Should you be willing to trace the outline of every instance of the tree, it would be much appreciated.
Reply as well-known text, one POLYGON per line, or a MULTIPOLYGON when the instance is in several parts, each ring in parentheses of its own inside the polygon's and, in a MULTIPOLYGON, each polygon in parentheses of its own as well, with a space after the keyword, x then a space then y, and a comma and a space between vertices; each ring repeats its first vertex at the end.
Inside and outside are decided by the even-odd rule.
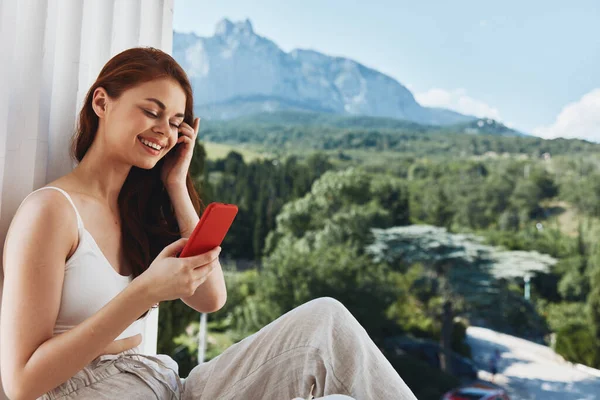
POLYGON ((393 304, 398 295, 389 267, 383 263, 376 263, 368 256, 361 254, 357 247, 342 243, 312 247, 303 240, 295 241, 287 238, 279 242, 277 249, 264 259, 260 285, 261 298, 280 313, 284 313, 310 300, 325 296, 336 298, 346 306, 374 339, 381 339, 388 324, 385 313, 389 306, 393 304))
POLYGON ((368 173, 357 168, 334 172, 327 172, 313 184, 311 191, 301 198, 285 204, 277 218, 275 228, 268 236, 263 264, 262 287, 261 291, 267 302, 283 312, 313 298, 321 296, 332 296, 343 302, 365 326, 369 327, 371 334, 378 335, 388 323, 384 313, 399 295, 386 264, 374 262, 364 254, 364 248, 372 239, 371 227, 386 227, 393 223, 406 223, 408 202, 406 189, 400 181, 391 177, 368 173))
POLYGON ((546 199, 555 197, 558 193, 558 188, 552 175, 545 169, 537 167, 531 174, 530 178, 539 189, 541 199, 546 199))
POLYGON ((373 243, 367 247, 367 252, 373 256, 375 261, 384 261, 403 270, 415 263, 421 263, 438 283, 439 293, 442 298, 442 330, 441 340, 443 369, 448 373, 450 368, 449 359, 452 334, 452 324, 455 312, 454 304, 463 300, 471 311, 487 312, 499 307, 498 296, 502 295, 505 301, 523 303, 518 299, 507 297, 498 280, 542 271, 546 273, 555 262, 554 258, 535 252, 511 251, 502 251, 496 248, 482 244, 480 239, 470 235, 448 233, 444 228, 422 225, 414 225, 405 227, 396 227, 385 229, 372 229, 375 239, 373 243))
POLYGON ((370 227, 387 227, 400 223, 407 223, 408 198, 406 187, 395 178, 368 173, 354 168, 341 171, 328 171, 313 184, 311 191, 301 198, 285 204, 277 217, 275 229, 268 234, 265 247, 265 254, 269 254, 276 248, 279 241, 285 237, 296 239, 304 238, 310 247, 319 242, 332 245, 342 243, 358 244, 360 250, 371 239, 370 227))
POLYGON ((288 157, 283 163, 276 159, 256 160, 246 165, 241 154, 232 151, 223 159, 207 162, 208 176, 204 181, 209 189, 209 196, 204 197, 206 202, 216 201, 237 204, 239 209, 238 214, 223 244, 228 250, 228 254, 236 259, 259 260, 262 255, 266 236, 275 227, 275 218, 285 203, 303 195, 310 190, 312 184, 326 169, 332 167, 324 154, 312 154, 304 163, 297 157, 288 157))
POLYGON ((590 281, 590 289, 587 300, 588 311, 589 319, 591 323, 592 332, 596 342, 596 346, 600 345, 600 253, 597 249, 594 255, 590 262, 587 273, 590 281))
POLYGON ((510 200, 510 204, 519 211, 521 221, 525 221, 535 216, 539 210, 539 202, 542 197, 542 192, 538 186, 532 181, 528 179, 522 179, 518 181, 510 200))

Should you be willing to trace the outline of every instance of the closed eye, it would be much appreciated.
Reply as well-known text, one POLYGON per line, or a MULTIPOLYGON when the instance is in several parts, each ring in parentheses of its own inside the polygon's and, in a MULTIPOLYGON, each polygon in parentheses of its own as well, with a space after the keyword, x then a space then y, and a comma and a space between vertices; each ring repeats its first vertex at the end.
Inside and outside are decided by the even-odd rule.
MULTIPOLYGON (((158 115, 155 114, 147 110, 143 110, 145 114, 154 119, 158 118, 158 115)), ((171 126, 178 129, 179 127, 180 126, 172 123, 170 123, 171 126)))

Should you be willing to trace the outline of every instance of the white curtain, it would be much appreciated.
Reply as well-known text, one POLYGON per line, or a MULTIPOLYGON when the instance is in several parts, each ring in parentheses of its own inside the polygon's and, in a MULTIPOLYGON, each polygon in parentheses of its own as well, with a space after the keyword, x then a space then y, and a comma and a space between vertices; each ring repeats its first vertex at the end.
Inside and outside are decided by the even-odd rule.
MULTIPOLYGON (((114 55, 127 48, 138 46, 153 46, 171 54, 172 39, 173 0, 0 0, 0 129, 0 256, 3 249, 7 230, 18 205, 28 193, 69 172, 74 166, 69 156, 68 147, 75 127, 77 114, 84 97, 103 65, 114 55)), ((149 317, 142 350, 147 354, 156 354, 158 310, 154 310, 149 317)))

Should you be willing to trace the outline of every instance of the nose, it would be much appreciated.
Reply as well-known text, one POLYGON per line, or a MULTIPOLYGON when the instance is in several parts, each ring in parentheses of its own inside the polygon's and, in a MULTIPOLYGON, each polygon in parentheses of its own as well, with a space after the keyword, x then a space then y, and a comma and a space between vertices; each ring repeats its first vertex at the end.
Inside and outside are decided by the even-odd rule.
POLYGON ((156 122, 153 128, 153 131, 160 134, 164 136, 168 136, 170 133, 171 128, 169 120, 165 117, 166 118, 158 118, 155 120, 156 122))

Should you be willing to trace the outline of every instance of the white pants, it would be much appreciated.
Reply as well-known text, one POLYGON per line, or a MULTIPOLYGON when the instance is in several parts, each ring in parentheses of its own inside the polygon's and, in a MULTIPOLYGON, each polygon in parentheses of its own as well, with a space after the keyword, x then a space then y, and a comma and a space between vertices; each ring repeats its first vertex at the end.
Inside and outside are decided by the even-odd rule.
POLYGON ((45 400, 64 399, 88 399, 93 400, 122 398, 130 400, 141 399, 224 400, 288 400, 327 396, 323 400, 348 400, 348 395, 357 400, 417 400, 414 395, 355 318, 339 301, 331 298, 320 298, 306 303, 283 315, 256 333, 237 343, 212 360, 194 367, 187 378, 181 380, 173 367, 174 361, 164 354, 154 357, 137 354, 131 350, 115 355, 100 356, 73 378, 40 398, 45 400))

